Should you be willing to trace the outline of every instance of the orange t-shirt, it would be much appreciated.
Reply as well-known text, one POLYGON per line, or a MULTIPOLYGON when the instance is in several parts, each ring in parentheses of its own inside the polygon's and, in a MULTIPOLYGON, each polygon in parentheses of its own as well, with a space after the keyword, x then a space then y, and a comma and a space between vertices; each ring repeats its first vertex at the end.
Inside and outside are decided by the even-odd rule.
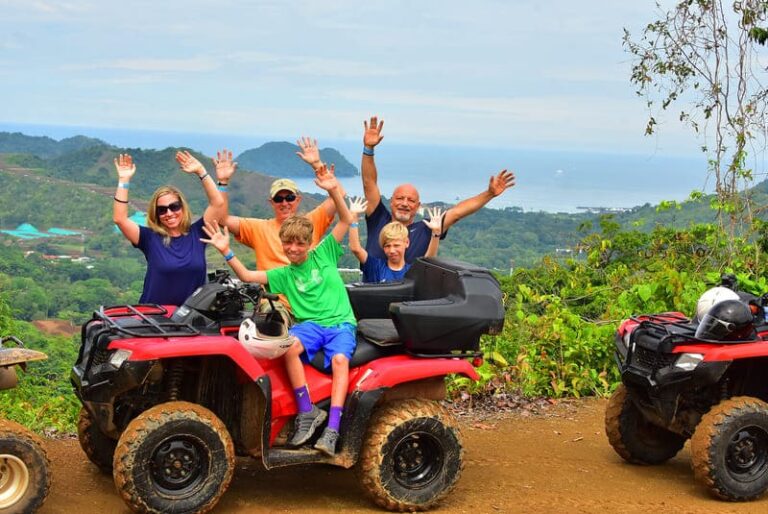
MULTIPOLYGON (((254 249, 256 260, 256 269, 262 271, 269 270, 291 264, 284 254, 279 236, 280 224, 274 219, 240 218, 239 233, 236 240, 254 249)), ((329 216, 324 207, 320 205, 305 215, 313 225, 313 236, 311 247, 314 248, 321 240, 333 220, 333 216, 329 216)))

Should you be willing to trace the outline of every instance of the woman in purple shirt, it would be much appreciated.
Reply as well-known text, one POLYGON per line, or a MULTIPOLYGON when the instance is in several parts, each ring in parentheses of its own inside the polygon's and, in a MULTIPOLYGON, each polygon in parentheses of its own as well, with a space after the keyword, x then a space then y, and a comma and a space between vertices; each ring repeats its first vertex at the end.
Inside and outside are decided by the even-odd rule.
POLYGON ((213 159, 219 187, 199 161, 187 151, 177 152, 176 159, 182 171, 197 175, 203 185, 209 204, 202 218, 193 223, 189 206, 181 191, 172 186, 162 186, 155 191, 150 201, 147 214, 148 227, 142 227, 128 217, 128 192, 136 167, 130 155, 121 153, 114 161, 118 176, 118 184, 114 198, 113 220, 125 237, 145 254, 147 265, 142 294, 139 303, 151 303, 163 305, 181 305, 195 289, 206 282, 205 244, 199 240, 206 237, 202 229, 205 220, 215 222, 226 218, 226 203, 220 191, 225 189, 236 167, 231 153, 225 150, 217 153, 217 158, 213 159))

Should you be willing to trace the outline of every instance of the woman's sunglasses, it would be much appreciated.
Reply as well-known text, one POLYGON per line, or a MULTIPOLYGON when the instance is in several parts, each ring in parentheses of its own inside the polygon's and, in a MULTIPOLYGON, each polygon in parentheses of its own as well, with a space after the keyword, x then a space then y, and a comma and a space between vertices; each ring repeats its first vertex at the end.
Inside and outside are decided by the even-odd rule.
POLYGON ((281 203, 284 201, 291 202, 295 201, 297 197, 295 194, 290 193, 283 196, 284 195, 275 195, 272 199, 274 203, 281 203))
POLYGON ((173 212, 177 212, 182 209, 182 205, 181 201, 176 201, 166 206, 165 205, 161 205, 156 206, 156 212, 158 216, 163 216, 169 211, 173 212))

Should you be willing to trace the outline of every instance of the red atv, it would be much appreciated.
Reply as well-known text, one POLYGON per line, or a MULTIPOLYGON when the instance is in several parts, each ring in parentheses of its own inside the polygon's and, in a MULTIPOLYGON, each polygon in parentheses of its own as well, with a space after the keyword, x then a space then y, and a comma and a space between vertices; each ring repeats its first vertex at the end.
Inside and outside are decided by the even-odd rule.
MULTIPOLYGON (((437 402, 445 397, 444 376, 455 373, 478 379, 468 357, 479 361, 480 335, 500 332, 504 319, 500 286, 489 271, 446 260, 424 259, 415 262, 402 282, 382 284, 354 284, 347 287, 358 322, 358 345, 350 363, 350 383, 337 454, 331 457, 308 446, 291 450, 285 444, 297 409, 282 359, 256 359, 237 338, 243 320, 251 319, 264 339, 285 337, 285 321, 277 309, 258 307, 275 300, 259 286, 243 284, 222 272, 175 310, 150 304, 102 308, 82 328, 82 346, 71 376, 75 391, 83 405, 78 429, 81 446, 92 462, 112 476, 127 506, 138 512, 204 512, 212 509, 230 484, 236 456, 260 457, 266 469, 297 464, 322 463, 349 468, 357 464, 361 485, 377 504, 392 510, 424 510, 435 504, 455 486, 462 468, 462 445, 456 420, 437 402)), ((329 408, 332 376, 323 366, 322 352, 305 369, 313 400, 322 408, 329 408)))
MULTIPOLYGON (((677 312, 638 316, 624 321, 617 332, 615 345, 622 383, 610 399, 606 412, 606 431, 611 445, 622 458, 634 464, 660 464, 674 457, 690 437, 692 464, 695 478, 718 498, 733 501, 754 500, 768 490, 768 402, 768 328, 764 313, 768 299, 731 291, 734 299, 717 302, 697 321, 677 312)), ((723 286, 734 288, 735 277, 725 276, 723 286)))

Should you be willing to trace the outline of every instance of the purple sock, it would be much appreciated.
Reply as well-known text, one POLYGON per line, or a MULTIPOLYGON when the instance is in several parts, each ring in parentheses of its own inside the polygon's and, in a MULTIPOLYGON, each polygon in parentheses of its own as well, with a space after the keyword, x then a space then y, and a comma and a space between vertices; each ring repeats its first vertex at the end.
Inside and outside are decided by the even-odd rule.
POLYGON ((334 430, 338 432, 339 430, 343 409, 343 407, 339 406, 331 406, 328 424, 328 428, 334 430))
POLYGON ((307 385, 306 384, 303 386, 295 389, 294 392, 298 409, 300 413, 312 411, 312 404, 309 393, 307 385))

